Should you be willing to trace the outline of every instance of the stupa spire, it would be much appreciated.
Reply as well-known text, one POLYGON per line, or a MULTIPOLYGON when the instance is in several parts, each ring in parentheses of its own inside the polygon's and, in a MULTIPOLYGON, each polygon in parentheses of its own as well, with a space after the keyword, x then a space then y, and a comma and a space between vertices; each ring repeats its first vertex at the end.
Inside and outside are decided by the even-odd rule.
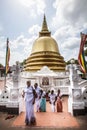
POLYGON ((46 20, 46 18, 45 14, 44 14, 42 26, 42 29, 40 33, 39 31, 39 37, 44 36, 50 36, 51 34, 51 32, 49 32, 46 20))
POLYGON ((48 25, 47 27, 46 17, 44 13, 43 23, 42 26, 42 30, 40 31, 48 31, 48 25))

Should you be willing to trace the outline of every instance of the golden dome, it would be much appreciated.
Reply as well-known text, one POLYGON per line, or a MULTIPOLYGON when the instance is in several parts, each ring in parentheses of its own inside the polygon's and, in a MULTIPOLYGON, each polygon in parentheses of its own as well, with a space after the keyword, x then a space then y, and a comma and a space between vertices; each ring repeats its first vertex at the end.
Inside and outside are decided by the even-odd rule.
POLYGON ((35 41, 32 48, 32 53, 44 51, 50 51, 55 52, 59 52, 58 46, 56 42, 52 37, 44 36, 42 37, 40 37, 36 40, 35 41))
POLYGON ((36 39, 34 43, 32 48, 31 55, 27 58, 25 66, 24 65, 24 70, 27 71, 35 71, 40 70, 43 66, 47 66, 52 70, 57 71, 55 72, 61 71, 65 71, 65 63, 64 58, 60 55, 59 50, 57 43, 51 36, 51 32, 48 31, 47 23, 46 22, 46 18, 44 14, 43 24, 42 25, 42 29, 40 33, 39 31, 39 38, 36 39))

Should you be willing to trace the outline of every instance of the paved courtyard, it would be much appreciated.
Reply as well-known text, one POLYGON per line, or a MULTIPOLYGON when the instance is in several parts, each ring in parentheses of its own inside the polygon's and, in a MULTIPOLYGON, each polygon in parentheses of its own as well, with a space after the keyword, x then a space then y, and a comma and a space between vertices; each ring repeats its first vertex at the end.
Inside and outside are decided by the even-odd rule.
MULTIPOLYGON (((58 112, 52 113, 51 110, 49 102, 48 101, 46 105, 47 111, 45 112, 35 112, 36 119, 37 121, 36 120, 36 125, 34 126, 25 126, 25 121, 24 123, 25 117, 25 112, 22 112, 20 115, 16 116, 18 115, 11 116, 13 115, 7 115, 9 114, 0 112, 0 130, 19 130, 23 129, 27 130, 29 129, 33 130, 35 129, 48 130, 52 129, 50 130, 57 130, 55 129, 62 130, 87 130, 87 115, 74 117, 69 113, 68 112, 68 107, 67 100, 68 102, 68 97, 63 97, 63 112, 61 113, 56 113, 58 112), (6 118, 9 117, 12 116, 12 118, 6 118)), ((0 87, 2 88, 2 86, 0 83, 0 87)))

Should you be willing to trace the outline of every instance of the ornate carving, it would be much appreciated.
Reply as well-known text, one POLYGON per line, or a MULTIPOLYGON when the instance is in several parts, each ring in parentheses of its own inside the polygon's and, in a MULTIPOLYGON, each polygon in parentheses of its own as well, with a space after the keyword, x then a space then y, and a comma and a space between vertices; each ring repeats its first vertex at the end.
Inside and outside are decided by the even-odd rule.
POLYGON ((77 90, 74 90, 73 95, 74 99, 80 99, 81 97, 81 92, 77 90))
POLYGON ((18 92, 17 91, 13 91, 11 94, 11 99, 16 100, 18 97, 18 92))
POLYGON ((42 85, 49 85, 49 78, 48 77, 44 77, 42 80, 42 85))

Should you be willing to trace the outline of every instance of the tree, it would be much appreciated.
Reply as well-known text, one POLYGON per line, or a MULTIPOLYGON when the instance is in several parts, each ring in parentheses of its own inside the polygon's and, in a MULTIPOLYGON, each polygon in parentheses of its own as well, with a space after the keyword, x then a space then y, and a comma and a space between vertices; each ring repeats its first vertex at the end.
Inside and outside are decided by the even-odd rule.
POLYGON ((0 67, 4 67, 3 66, 0 62, 0 67))
POLYGON ((86 48, 87 46, 87 41, 86 39, 85 46, 86 48))
POLYGON ((67 65, 71 64, 71 60, 74 60, 75 64, 78 64, 78 60, 73 58, 71 59, 70 60, 66 62, 66 66, 67 65))
POLYGON ((19 63, 22 65, 20 66, 24 66, 25 62, 26 64, 26 59, 24 59, 23 62, 19 63))
POLYGON ((84 51, 85 55, 86 57, 87 55, 87 49, 84 51))

